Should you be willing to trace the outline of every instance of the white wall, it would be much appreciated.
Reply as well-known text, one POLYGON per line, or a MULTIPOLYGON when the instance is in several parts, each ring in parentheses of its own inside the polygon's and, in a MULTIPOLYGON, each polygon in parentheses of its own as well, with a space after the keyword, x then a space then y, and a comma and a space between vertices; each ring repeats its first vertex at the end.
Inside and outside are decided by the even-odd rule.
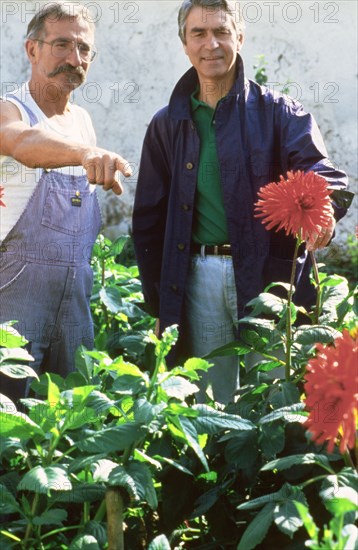
MULTIPOLYGON (((241 6, 246 22, 246 41, 242 52, 248 77, 252 78, 255 72, 253 68, 257 55, 264 54, 270 83, 278 87, 291 80, 290 94, 303 102, 306 109, 313 112, 324 136, 329 155, 334 162, 349 173, 352 191, 357 183, 357 87, 356 83, 357 61, 357 4, 354 0, 332 1, 301 0, 297 1, 273 0, 269 1, 242 1, 241 6)), ((167 103, 173 86, 189 65, 177 34, 177 12, 181 2, 177 0, 95 1, 82 0, 83 4, 91 11, 97 27, 96 43, 100 53, 90 70, 87 83, 74 93, 74 100, 87 108, 92 115, 100 146, 118 151, 137 167, 143 138, 147 125, 155 111, 167 103)), ((13 84, 23 82, 29 77, 29 67, 22 47, 26 28, 34 11, 47 2, 25 1, 1 1, 1 39, 0 46, 1 94, 11 89, 13 84)), ((136 180, 135 174, 126 184, 126 192, 120 199, 111 195, 102 198, 103 213, 111 236, 128 230, 136 180)), ((348 216, 339 225, 337 239, 344 244, 348 233, 354 232, 357 221, 356 209, 352 208, 348 216)))

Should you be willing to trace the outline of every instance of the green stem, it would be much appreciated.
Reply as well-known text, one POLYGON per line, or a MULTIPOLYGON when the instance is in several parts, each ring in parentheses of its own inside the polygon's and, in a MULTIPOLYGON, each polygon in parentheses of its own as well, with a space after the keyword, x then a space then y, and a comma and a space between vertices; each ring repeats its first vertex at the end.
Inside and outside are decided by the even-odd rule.
POLYGON ((314 322, 315 324, 319 324, 319 318, 321 311, 321 302, 322 292, 319 278, 319 274, 316 260, 315 256, 314 251, 310 251, 309 253, 311 258, 312 265, 315 283, 316 283, 316 289, 317 289, 315 313, 314 322))
POLYGON ((285 375, 286 381, 290 381, 291 363, 291 358, 292 336, 292 313, 291 308, 293 293, 296 269, 296 263, 298 255, 298 251, 301 243, 301 234, 299 234, 297 238, 294 254, 292 269, 291 273, 290 286, 288 294, 287 308, 286 323, 286 354, 285 375))
POLYGON ((32 533, 33 527, 32 520, 35 516, 37 512, 37 508, 39 503, 40 497, 39 493, 35 493, 35 494, 31 509, 31 519, 27 526, 25 534, 24 543, 25 548, 26 544, 32 533))

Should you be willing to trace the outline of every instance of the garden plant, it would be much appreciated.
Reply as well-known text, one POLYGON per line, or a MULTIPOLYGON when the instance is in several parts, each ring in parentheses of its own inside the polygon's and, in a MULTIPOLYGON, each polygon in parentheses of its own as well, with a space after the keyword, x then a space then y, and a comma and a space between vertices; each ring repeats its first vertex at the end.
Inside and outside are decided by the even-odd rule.
MULTIPOLYGON (((312 284, 316 286, 317 300, 310 312, 294 304, 294 268, 290 282, 274 283, 247 305, 247 315, 239 321, 240 339, 211 354, 237 354, 242 360, 242 382, 236 401, 225 407, 208 397, 206 404, 195 404, 195 393, 201 372, 210 368, 211 356, 190 359, 169 370, 165 359, 177 337, 177 327, 170 327, 158 339, 153 332, 154 322, 144 311, 137 267, 130 254, 130 237, 122 237, 113 243, 101 235, 96 244, 93 257, 95 280, 92 303, 96 331, 95 350, 78 349, 75 372, 65 379, 50 373, 37 377, 23 339, 12 322, 1 327, 0 371, 14 378, 32 377, 31 395, 17 404, 0 395, 0 545, 1 549, 166 550, 173 549, 232 550, 270 549, 354 550, 356 543, 357 488, 356 457, 354 452, 357 390, 357 325, 356 290, 350 281, 313 261, 312 284), (246 354, 256 354, 253 368, 247 373, 243 367, 246 354)), ((271 229, 279 227, 297 239, 296 254, 311 232, 328 222, 330 192, 323 177, 297 172, 260 190, 256 212, 271 229)))

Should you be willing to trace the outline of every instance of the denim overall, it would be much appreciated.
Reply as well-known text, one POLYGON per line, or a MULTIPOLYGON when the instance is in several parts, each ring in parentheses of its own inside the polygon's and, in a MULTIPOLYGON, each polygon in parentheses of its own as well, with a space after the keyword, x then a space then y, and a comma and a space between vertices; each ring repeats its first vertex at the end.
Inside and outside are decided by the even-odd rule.
MULTIPOLYGON (((31 365, 39 374, 46 371, 59 374, 64 377, 74 369, 74 355, 77 347, 82 344, 90 348, 93 346, 93 325, 89 304, 92 289, 93 277, 90 261, 93 245, 101 226, 101 218, 96 192, 90 192, 87 178, 83 176, 64 175, 59 172, 44 170, 22 215, 1 244, 0 251, 0 323, 16 320, 15 328, 30 342, 29 351, 36 361, 31 365)), ((9 378, 2 376, 0 392, 6 394, 9 378)), ((22 103, 29 115, 31 127, 37 122, 36 116, 22 103)))

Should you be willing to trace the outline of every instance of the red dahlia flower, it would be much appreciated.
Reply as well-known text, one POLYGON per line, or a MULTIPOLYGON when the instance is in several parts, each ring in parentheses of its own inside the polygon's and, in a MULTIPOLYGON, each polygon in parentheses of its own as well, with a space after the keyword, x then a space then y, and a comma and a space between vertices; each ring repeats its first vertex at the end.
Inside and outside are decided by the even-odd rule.
POLYGON ((344 329, 342 335, 335 340, 334 345, 328 346, 317 343, 316 347, 318 352, 317 356, 309 361, 307 367, 305 387, 306 399, 306 406, 309 412, 309 417, 305 423, 312 435, 312 440, 319 444, 328 440, 327 450, 332 453, 335 439, 339 433, 341 437, 339 448, 341 453, 345 452, 347 446, 350 448, 354 447, 358 397, 357 388, 358 381, 357 370, 358 349, 357 340, 351 336, 348 330, 344 329))
POLYGON ((4 202, 1 199, 4 195, 4 188, 0 185, 0 206, 6 207, 4 206, 6 206, 4 202))
POLYGON ((276 232, 283 228, 288 236, 291 233, 295 238, 302 231, 301 238, 307 241, 311 233, 316 233, 318 228, 329 227, 332 217, 332 208, 329 196, 332 192, 328 187, 327 181, 322 177, 311 171, 307 173, 298 170, 297 172, 287 172, 287 181, 281 175, 278 183, 270 183, 260 189, 258 193, 259 200, 255 205, 255 217, 263 218, 262 223, 266 224, 268 230, 277 226, 276 232))

